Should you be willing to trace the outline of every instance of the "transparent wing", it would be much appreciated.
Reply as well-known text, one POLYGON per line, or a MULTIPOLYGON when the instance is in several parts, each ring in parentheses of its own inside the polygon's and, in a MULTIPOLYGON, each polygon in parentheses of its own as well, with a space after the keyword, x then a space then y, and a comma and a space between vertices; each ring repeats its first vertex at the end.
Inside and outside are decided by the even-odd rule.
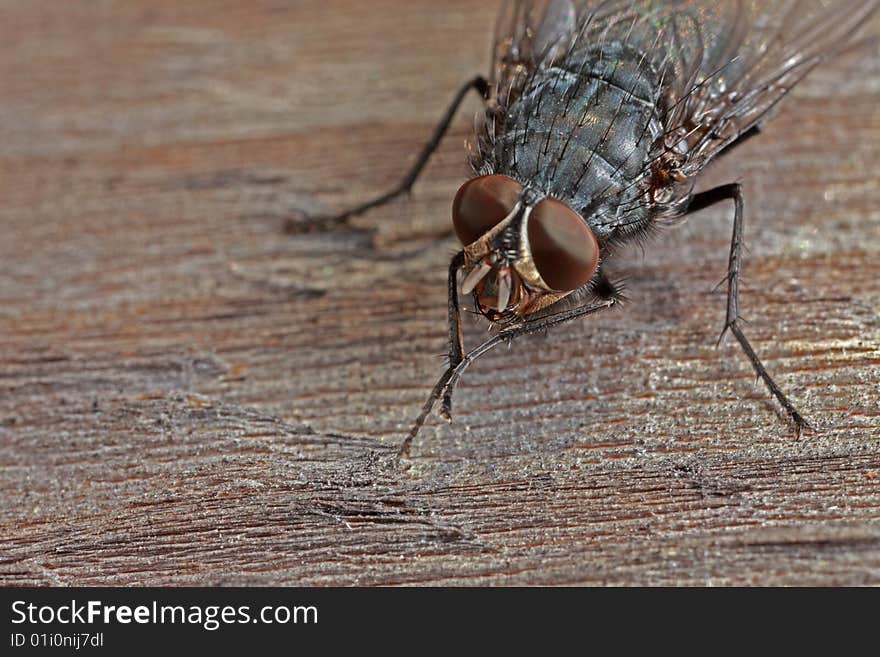
MULTIPOLYGON (((721 4, 735 5, 736 10, 718 25, 707 23, 701 26, 705 47, 699 78, 682 101, 676 116, 670 116, 669 129, 691 126, 688 130, 695 130, 688 138, 690 168, 696 169, 739 135, 758 123, 810 70, 844 46, 852 35, 880 6, 878 0, 778 0, 774 2, 753 1, 721 4)), ((692 2, 682 8, 697 15, 713 2, 692 2)))
POLYGON ((571 59, 574 48, 587 40, 596 40, 595 25, 603 19, 623 15, 633 3, 625 0, 507 0, 502 6, 496 23, 493 47, 493 62, 490 77, 494 98, 503 106, 515 100, 538 70, 548 67, 562 60, 571 59))
POLYGON ((478 112, 475 119, 475 141, 468 143, 469 158, 474 171, 478 173, 490 173, 493 148, 497 131, 502 128, 505 109, 519 97, 536 72, 554 53, 558 54, 562 45, 570 40, 575 28, 576 6, 572 0, 507 0, 501 7, 496 23, 493 45, 493 61, 489 77, 490 93, 486 110, 478 112))
POLYGON ((563 52, 563 48, 570 42, 576 28, 577 8, 573 0, 508 0, 501 8, 496 24, 493 51, 494 58, 490 79, 495 96, 503 99, 504 103, 537 67, 563 52))

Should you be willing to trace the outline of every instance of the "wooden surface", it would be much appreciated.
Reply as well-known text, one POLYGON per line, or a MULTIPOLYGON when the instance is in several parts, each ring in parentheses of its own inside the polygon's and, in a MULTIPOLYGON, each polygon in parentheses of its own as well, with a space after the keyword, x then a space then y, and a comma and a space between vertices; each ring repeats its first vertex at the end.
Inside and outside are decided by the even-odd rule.
MULTIPOLYGON (((388 188, 406 169, 460 82, 486 68, 495 2, 295 2, 1 3, 0 12, 0 362, 0 584, 880 584, 880 167, 880 56, 875 40, 814 72, 758 137, 711 170, 703 184, 742 180, 747 194, 747 255, 742 306, 756 350, 817 429, 797 442, 733 340, 714 347, 723 319, 724 295, 711 289, 723 276, 730 229, 729 208, 710 209, 623 258, 611 273, 629 277, 628 306, 491 353, 470 369, 458 393, 455 423, 432 418, 406 462, 395 463, 394 452, 442 369, 450 198, 466 174, 462 147, 476 104, 465 109, 412 196, 356 220, 378 232, 285 236, 284 223, 302 211, 331 211, 388 188)), ((467 343, 480 341, 486 327, 467 321, 467 343)))

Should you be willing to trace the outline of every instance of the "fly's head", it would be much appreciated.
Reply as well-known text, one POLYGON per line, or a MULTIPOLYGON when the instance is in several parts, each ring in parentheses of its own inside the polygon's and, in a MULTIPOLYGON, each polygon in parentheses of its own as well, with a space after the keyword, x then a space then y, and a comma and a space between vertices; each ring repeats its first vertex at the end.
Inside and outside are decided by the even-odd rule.
POLYGON ((464 247, 464 277, 461 287, 462 294, 473 294, 477 309, 492 322, 530 314, 556 302, 587 283, 598 270, 599 248, 595 237, 584 219, 562 201, 535 193, 508 176, 493 174, 471 179, 461 186, 453 203, 453 224, 457 235, 464 247))

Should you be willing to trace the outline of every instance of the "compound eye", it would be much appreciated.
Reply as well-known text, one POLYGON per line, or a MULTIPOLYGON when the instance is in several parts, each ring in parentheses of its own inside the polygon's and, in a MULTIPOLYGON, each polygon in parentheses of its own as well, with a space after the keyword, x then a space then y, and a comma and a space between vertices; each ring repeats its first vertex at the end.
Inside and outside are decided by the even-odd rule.
POLYGON ((564 203, 547 197, 534 207, 528 219, 528 237, 533 259, 538 272, 544 281, 551 289, 563 292, 576 290, 590 280, 598 268, 599 250, 596 238, 584 219, 564 203))
POLYGON ((517 203, 522 185, 505 175, 486 175, 469 180, 460 187, 453 202, 452 215, 455 232, 462 244, 466 246, 476 241, 503 220, 511 211, 517 203))

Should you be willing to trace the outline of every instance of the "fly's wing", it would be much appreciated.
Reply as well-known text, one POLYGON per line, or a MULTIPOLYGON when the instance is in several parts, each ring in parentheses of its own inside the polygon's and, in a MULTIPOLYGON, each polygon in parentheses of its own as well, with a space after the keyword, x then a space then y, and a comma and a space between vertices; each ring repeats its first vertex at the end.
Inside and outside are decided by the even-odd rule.
POLYGON ((683 168, 685 175, 694 174, 716 154, 748 129, 754 126, 814 67, 843 47, 851 36, 880 6, 879 0, 804 0, 742 1, 736 3, 696 2, 682 3, 681 10, 695 17, 705 47, 697 80, 670 110, 666 120, 667 134, 684 138, 687 143, 687 161, 683 168), (700 17, 715 10, 718 5, 726 5, 732 9, 725 17, 715 16, 715 20, 701 21, 700 17))
POLYGON ((496 24, 493 51, 493 63, 490 80, 493 96, 500 104, 507 105, 517 94, 535 70, 548 65, 563 54, 570 43, 576 27, 577 7, 572 0, 509 0, 501 8, 496 24))

